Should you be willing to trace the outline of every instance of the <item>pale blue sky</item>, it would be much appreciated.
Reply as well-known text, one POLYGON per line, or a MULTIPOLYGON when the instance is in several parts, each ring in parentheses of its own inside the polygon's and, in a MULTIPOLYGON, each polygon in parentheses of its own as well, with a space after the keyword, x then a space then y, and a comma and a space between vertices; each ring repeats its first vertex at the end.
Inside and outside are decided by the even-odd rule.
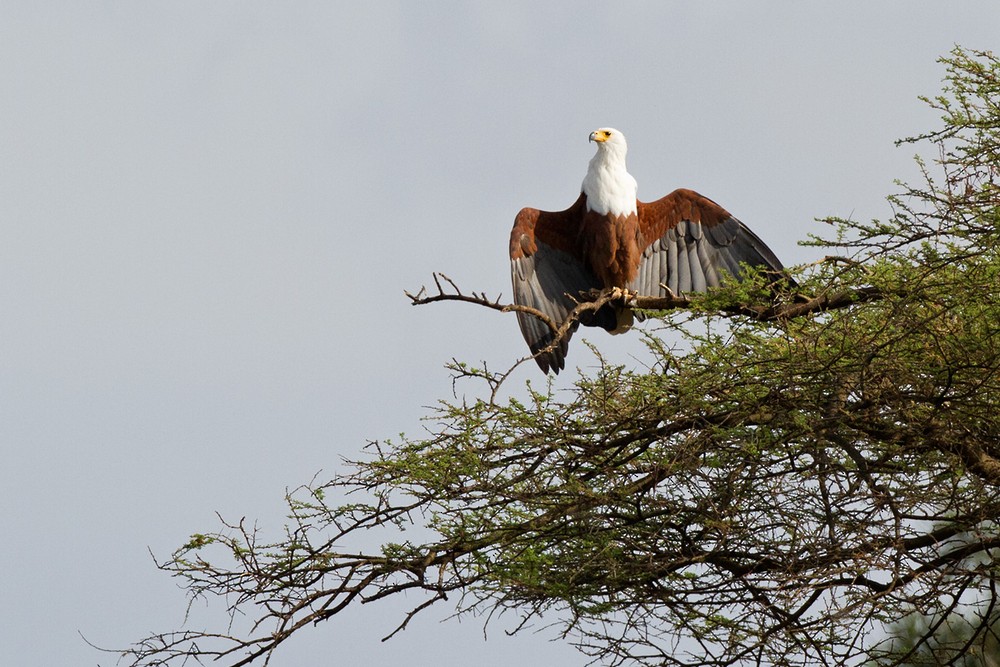
MULTIPOLYGON (((982 2, 544 3, 2 2, 0 8, 0 439, 5 462, 0 471, 0 644, 5 665, 114 664, 79 638, 114 647, 181 624, 187 602, 175 583, 154 569, 147 548, 164 558, 191 533, 215 528, 215 514, 254 519, 271 535, 280 534, 284 490, 335 472, 370 439, 420 432, 427 406, 451 392, 444 364, 453 357, 502 367, 526 351, 513 317, 452 303, 413 309, 403 295, 443 270, 467 289, 510 294, 506 244, 513 216, 522 205, 562 209, 574 200, 593 149, 586 141, 592 128, 610 125, 625 131, 641 199, 654 199, 681 185, 699 190, 742 218, 788 265, 815 259, 815 251, 796 246, 825 215, 886 216, 893 178, 913 176, 912 147, 894 148, 893 140, 934 126, 935 116, 916 97, 937 92, 944 69, 934 61, 955 45, 994 49, 1000 30, 1000 4, 982 2)), ((509 639, 497 623, 484 644, 481 618, 439 623, 446 610, 431 611, 387 644, 377 640, 395 625, 401 605, 358 610, 294 639, 272 662, 275 667, 322 664, 585 664, 585 659, 544 633, 509 639)), ((589 333, 574 340, 569 366, 592 364, 584 337, 622 361, 643 354, 638 337, 589 333)), ((510 386, 541 377, 534 365, 523 365, 510 386)), ((197 622, 220 617, 196 604, 197 622)))

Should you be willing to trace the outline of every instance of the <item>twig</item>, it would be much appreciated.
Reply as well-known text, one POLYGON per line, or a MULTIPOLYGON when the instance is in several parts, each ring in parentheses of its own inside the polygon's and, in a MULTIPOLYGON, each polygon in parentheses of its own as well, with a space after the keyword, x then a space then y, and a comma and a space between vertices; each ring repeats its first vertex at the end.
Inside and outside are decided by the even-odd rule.
MULTIPOLYGON (((499 296, 494 300, 486 296, 485 292, 466 294, 462 293, 454 282, 444 274, 434 273, 433 277, 438 290, 437 294, 428 297, 426 288, 422 287, 416 294, 404 292, 411 300, 411 305, 422 305, 442 301, 458 301, 475 304, 503 312, 522 312, 537 318, 548 326, 557 339, 572 327, 584 313, 597 311, 604 305, 623 298, 620 293, 610 290, 593 290, 570 296, 577 304, 564 321, 558 324, 540 310, 523 305, 502 303, 499 296), (444 292, 440 280, 447 282, 454 292, 444 292)), ((864 286, 807 297, 796 295, 796 300, 774 304, 765 307, 743 304, 721 307, 721 311, 728 314, 747 316, 760 321, 770 321, 798 317, 812 313, 841 308, 857 303, 877 300, 883 295, 876 287, 864 286)), ((692 298, 686 294, 676 295, 671 293, 666 296, 650 296, 632 295, 626 300, 625 305, 644 310, 669 310, 688 307, 692 304, 692 298)), ((846 258, 830 257, 830 261, 846 260, 846 258)))
MULTIPOLYGON (((667 296, 644 296, 624 293, 620 290, 591 290, 568 296, 577 304, 559 324, 542 311, 525 305, 501 303, 501 294, 492 300, 484 292, 464 294, 453 280, 444 274, 436 272, 432 274, 437 293, 430 296, 423 285, 416 293, 404 292, 414 306, 444 301, 456 301, 474 304, 502 312, 526 313, 544 323, 552 333, 552 341, 531 356, 523 358, 502 375, 493 390, 494 398, 498 387, 514 368, 525 361, 552 352, 574 331, 583 316, 617 300, 626 306, 642 310, 670 310, 692 306, 692 297, 686 294, 675 295, 665 285, 661 285, 667 292, 667 296)), ((866 286, 807 297, 795 295, 793 300, 762 306, 739 304, 720 307, 718 311, 730 315, 739 315, 763 322, 780 321, 844 307, 881 298, 882 294, 876 287, 866 286)), ((828 257, 824 261, 851 261, 846 258, 828 257)))

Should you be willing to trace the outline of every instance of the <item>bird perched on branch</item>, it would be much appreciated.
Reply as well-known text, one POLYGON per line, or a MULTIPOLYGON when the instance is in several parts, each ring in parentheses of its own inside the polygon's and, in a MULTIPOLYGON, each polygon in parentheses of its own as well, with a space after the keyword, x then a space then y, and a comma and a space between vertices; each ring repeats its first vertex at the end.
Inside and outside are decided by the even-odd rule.
MULTIPOLYGON (((576 305, 574 297, 588 290, 614 288, 644 296, 663 296, 702 291, 721 284, 724 274, 740 277, 744 266, 761 267, 779 277, 784 269, 775 255, 754 233, 715 202, 691 190, 679 189, 649 204, 637 200, 637 182, 626 170, 627 143, 620 130, 605 127, 590 133, 590 141, 597 143, 597 152, 590 162, 578 200, 566 210, 553 212, 524 207, 516 216, 509 243, 515 303, 541 311, 559 326, 576 305)), ((569 339, 575 325, 549 351, 542 352, 554 342, 554 333, 544 321, 526 312, 516 313, 522 333, 541 370, 557 372, 564 368, 569 339)), ((601 327, 615 334, 632 325, 632 313, 624 299, 581 317, 578 324, 601 327)))

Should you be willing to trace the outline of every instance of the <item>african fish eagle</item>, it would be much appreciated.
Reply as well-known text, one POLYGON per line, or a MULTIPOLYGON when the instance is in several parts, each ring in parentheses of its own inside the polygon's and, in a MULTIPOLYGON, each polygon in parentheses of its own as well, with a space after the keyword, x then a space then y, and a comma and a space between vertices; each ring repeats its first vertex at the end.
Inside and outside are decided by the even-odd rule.
MULTIPOLYGON (((589 139, 597 144, 597 152, 590 161, 579 198, 567 210, 552 212, 524 207, 515 218, 509 245, 515 303, 539 310, 560 325, 576 305, 573 297, 591 289, 618 288, 646 297, 702 291, 720 284, 725 273, 739 278, 743 265, 761 267, 777 276, 784 270, 779 259, 752 231, 715 202, 691 190, 679 189, 656 201, 645 203, 637 200, 637 182, 626 170, 627 143, 621 131, 606 127, 592 132, 589 139)), ((551 351, 539 353, 553 342, 553 332, 542 320, 526 312, 516 313, 522 333, 541 370, 557 373, 564 368, 570 331, 551 351)), ((625 305, 608 306, 578 322, 617 333, 632 325, 632 312, 625 305)))

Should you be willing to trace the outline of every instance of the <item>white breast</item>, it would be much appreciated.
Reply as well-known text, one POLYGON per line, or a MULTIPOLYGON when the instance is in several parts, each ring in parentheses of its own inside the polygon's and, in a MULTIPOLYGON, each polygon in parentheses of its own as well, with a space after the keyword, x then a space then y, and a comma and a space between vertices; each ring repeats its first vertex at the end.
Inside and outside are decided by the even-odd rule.
POLYGON ((582 190, 586 196, 588 209, 600 214, 627 215, 636 213, 637 182, 626 170, 623 156, 612 150, 599 150, 590 162, 588 171, 583 181, 582 190))

